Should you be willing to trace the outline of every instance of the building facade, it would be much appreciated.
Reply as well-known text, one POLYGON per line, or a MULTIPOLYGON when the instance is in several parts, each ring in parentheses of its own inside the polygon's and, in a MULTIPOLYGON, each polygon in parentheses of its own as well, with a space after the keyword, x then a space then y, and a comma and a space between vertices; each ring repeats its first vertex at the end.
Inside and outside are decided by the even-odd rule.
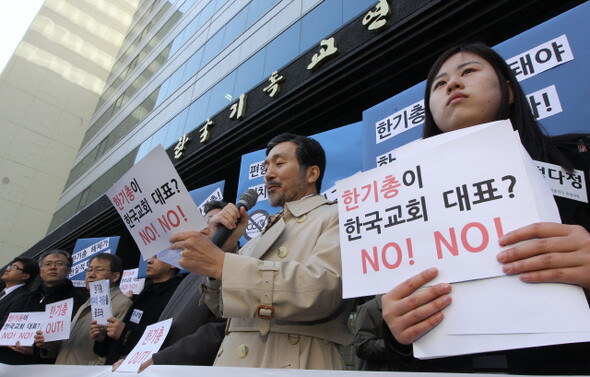
POLYGON ((46 0, 0 76, 0 127, 2 134, 0 141, 0 264, 3 265, 29 248, 45 236, 78 150, 121 44, 132 20, 139 0, 46 0))
POLYGON ((225 198, 235 199, 240 158, 243 154, 262 148, 270 138, 283 131, 312 134, 360 121, 364 110, 423 80, 432 61, 451 44, 467 40, 479 40, 494 45, 578 5, 584 1, 534 1, 354 0, 169 0, 145 0, 140 2, 75 158, 47 235, 26 251, 25 255, 34 257, 44 250, 56 247, 72 250, 76 239, 120 235, 119 251, 127 268, 133 267, 139 255, 137 248, 104 192, 138 160, 160 143, 167 150, 188 190, 222 180, 226 181, 225 198))

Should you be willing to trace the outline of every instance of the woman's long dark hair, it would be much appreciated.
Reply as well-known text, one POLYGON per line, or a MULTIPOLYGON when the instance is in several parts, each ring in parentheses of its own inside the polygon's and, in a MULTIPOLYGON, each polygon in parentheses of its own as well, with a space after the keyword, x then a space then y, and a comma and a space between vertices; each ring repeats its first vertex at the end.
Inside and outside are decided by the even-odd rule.
POLYGON ((425 93, 425 123, 422 136, 426 138, 442 133, 433 119, 429 103, 433 81, 444 62, 457 53, 464 52, 476 54, 489 63, 494 69, 499 80, 502 97, 500 112, 498 120, 505 119, 510 119, 515 130, 519 132, 521 142, 533 159, 558 164, 568 170, 572 169, 571 164, 554 145, 534 117, 530 109, 527 98, 513 73, 500 55, 486 45, 479 42, 458 45, 447 50, 440 55, 431 68, 427 78, 425 93), (514 100, 510 105, 510 88, 512 88, 514 100))

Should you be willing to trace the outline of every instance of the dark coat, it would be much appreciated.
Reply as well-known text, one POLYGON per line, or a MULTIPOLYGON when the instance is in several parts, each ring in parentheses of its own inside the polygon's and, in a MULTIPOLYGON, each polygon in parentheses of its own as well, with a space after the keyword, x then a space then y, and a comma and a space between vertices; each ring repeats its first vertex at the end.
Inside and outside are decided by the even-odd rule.
POLYGON ((111 365, 131 352, 143 334, 147 326, 156 323, 166 305, 182 280, 182 276, 177 276, 164 282, 158 283, 147 282, 146 286, 134 301, 123 321, 125 323, 125 327, 118 341, 108 337, 102 342, 95 342, 94 352, 100 356, 106 356, 105 365, 111 365), (139 321, 136 321, 133 316, 134 313, 141 313, 139 321))
POLYGON ((160 351, 151 355, 155 365, 212 365, 225 333, 226 320, 218 317, 211 312, 206 304, 199 305, 201 298, 200 285, 201 277, 192 273, 187 275, 177 289, 160 316, 159 322, 173 317, 173 322, 165 341, 160 351))

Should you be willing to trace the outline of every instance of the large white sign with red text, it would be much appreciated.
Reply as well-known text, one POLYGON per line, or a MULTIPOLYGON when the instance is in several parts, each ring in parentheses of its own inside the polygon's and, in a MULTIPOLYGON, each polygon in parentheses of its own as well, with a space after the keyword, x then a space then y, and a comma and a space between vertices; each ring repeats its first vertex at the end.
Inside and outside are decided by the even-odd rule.
POLYGON ((162 147, 159 145, 148 154, 119 179, 106 193, 120 215, 139 248, 142 255, 145 259, 170 249, 169 239, 172 234, 181 231, 200 230, 206 227, 205 220, 191 197, 166 153, 162 147))
POLYGON ((396 150, 397 161, 337 182, 337 190, 339 197, 340 232, 345 298, 384 293, 408 278, 430 267, 439 267, 439 277, 434 281, 457 282, 503 275, 501 264, 495 259, 499 251, 498 239, 507 232, 538 221, 560 221, 555 203, 540 173, 524 149, 508 121, 500 121, 415 142, 396 150))

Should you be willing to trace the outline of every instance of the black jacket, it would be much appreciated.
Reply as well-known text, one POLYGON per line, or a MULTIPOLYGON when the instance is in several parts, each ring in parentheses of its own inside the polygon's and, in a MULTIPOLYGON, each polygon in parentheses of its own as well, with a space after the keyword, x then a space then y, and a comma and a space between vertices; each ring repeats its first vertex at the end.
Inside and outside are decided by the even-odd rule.
POLYGON ((143 290, 135 299, 132 305, 124 319, 125 327, 118 341, 108 337, 107 336, 104 342, 95 342, 94 352, 101 356, 106 356, 106 365, 111 365, 131 352, 143 334, 146 327, 157 322, 160 315, 178 286, 182 280, 183 276, 178 276, 161 283, 152 283, 150 279, 143 290), (139 321, 135 320, 139 317, 139 321))

